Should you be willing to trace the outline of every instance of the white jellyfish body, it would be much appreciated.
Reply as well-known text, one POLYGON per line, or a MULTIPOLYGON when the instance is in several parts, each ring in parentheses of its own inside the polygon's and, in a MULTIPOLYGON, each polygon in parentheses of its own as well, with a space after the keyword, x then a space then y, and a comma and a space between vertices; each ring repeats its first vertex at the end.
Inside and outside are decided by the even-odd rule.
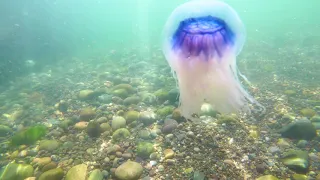
POLYGON ((236 57, 241 51, 245 41, 245 28, 237 13, 227 4, 219 1, 211 0, 194 0, 181 5, 174 10, 166 22, 163 33, 163 51, 166 58, 174 73, 180 92, 180 109, 183 116, 191 119, 193 113, 199 113, 204 102, 211 104, 215 110, 223 113, 227 113, 243 111, 250 111, 248 104, 256 102, 246 91, 242 86, 238 78, 238 73, 236 62, 236 57))

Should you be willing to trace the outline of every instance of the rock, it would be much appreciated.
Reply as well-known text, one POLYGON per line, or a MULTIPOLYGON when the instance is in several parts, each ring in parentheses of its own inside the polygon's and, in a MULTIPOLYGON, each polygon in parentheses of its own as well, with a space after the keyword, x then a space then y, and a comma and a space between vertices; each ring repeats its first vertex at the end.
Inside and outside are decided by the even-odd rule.
POLYGON ((256 179, 257 180, 279 180, 279 179, 272 175, 265 175, 263 176, 262 176, 256 179))
POLYGON ((65 180, 84 180, 86 179, 87 169, 87 165, 83 164, 79 164, 79 165, 74 166, 71 168, 69 170, 66 175, 65 180))
POLYGON ((278 146, 282 148, 290 147, 290 145, 285 139, 281 138, 280 138, 277 143, 278 146))
POLYGON ((42 172, 43 172, 53 169, 57 167, 57 164, 55 162, 51 162, 49 163, 44 166, 43 165, 42 172))
POLYGON ((158 89, 160 90, 157 90, 154 94, 160 102, 163 102, 169 99, 168 95, 170 94, 165 90, 163 89, 158 89))
POLYGON ((62 180, 64 175, 64 173, 63 169, 59 168, 54 168, 56 169, 53 169, 46 171, 40 175, 38 180, 62 180))
POLYGON ((125 128, 126 126, 126 121, 123 117, 119 116, 114 116, 112 120, 111 124, 113 131, 114 131, 121 128, 125 128))
POLYGON ((107 123, 108 121, 109 120, 105 117, 101 117, 97 119, 97 122, 101 124, 102 123, 107 123))
POLYGON ((10 159, 14 159, 18 157, 19 155, 19 151, 17 150, 15 151, 10 155, 10 159))
POLYGON ((320 128, 320 116, 315 116, 311 118, 311 121, 313 125, 314 125, 317 130, 319 130, 320 128))
POLYGON ((155 103, 156 101, 156 96, 151 93, 143 92, 144 93, 140 93, 139 95, 144 103, 148 104, 150 105, 155 103))
POLYGON ((91 172, 89 177, 88 180, 103 180, 103 173, 100 171, 102 170, 96 169, 91 172))
POLYGON ((103 123, 100 125, 100 129, 102 132, 111 131, 112 130, 111 125, 110 127, 109 123, 103 123))
POLYGON ((308 180, 309 179, 306 175, 300 174, 293 174, 292 177, 293 180, 308 180))
POLYGON ((4 137, 8 135, 8 133, 13 132, 11 128, 7 126, 3 125, 0 125, 0 137, 4 137))
POLYGON ((89 100, 93 98, 94 98, 94 91, 92 90, 81 90, 78 95, 78 98, 81 100, 89 100))
POLYGON ((218 112, 214 110, 211 104, 207 103, 204 103, 201 107, 200 115, 203 116, 207 116, 216 117, 217 113, 218 112))
POLYGON ((171 149, 165 149, 163 153, 164 153, 165 159, 172 159, 173 158, 175 154, 173 150, 171 149))
POLYGON ((96 112, 91 108, 88 107, 83 109, 80 111, 80 121, 88 121, 94 119, 96 115, 96 112))
POLYGON ((138 104, 140 102, 140 98, 137 96, 130 96, 132 97, 128 97, 124 99, 123 104, 128 106, 133 104, 134 105, 138 104))
POLYGON ((117 142, 120 141, 122 141, 126 139, 131 135, 129 131, 125 128, 119 128, 121 129, 117 129, 114 133, 113 131, 112 139, 117 142))
POLYGON ((144 111, 140 113, 139 117, 139 121, 143 123, 145 125, 150 125, 154 123, 155 121, 156 123, 156 114, 153 112, 148 111, 144 111))
POLYGON ((19 164, 12 162, 5 167, 0 177, 1 180, 23 180, 29 177, 32 177, 34 172, 34 170, 32 166, 27 164, 19 164))
POLYGON ((111 88, 114 90, 121 89, 127 90, 125 91, 129 92, 133 92, 134 90, 134 88, 129 84, 119 84, 111 88))
POLYGON ((139 112, 135 111, 131 111, 133 110, 126 112, 125 117, 126 121, 128 124, 138 120, 139 116, 139 112))
POLYGON ((309 164, 309 159, 308 152, 299 150, 291 150, 287 152, 286 152, 281 159, 281 160, 288 168, 297 173, 306 173, 308 172, 309 164))
POLYGON ((306 120, 298 120, 298 121, 291 123, 280 130, 281 135, 286 138, 297 139, 302 140, 300 139, 308 140, 312 140, 317 135, 316 130, 316 129, 310 121, 306 120))
POLYGON ((129 161, 126 162, 122 164, 116 169, 115 173, 115 177, 120 180, 138 180, 141 176, 143 172, 143 168, 139 163, 135 162, 129 160, 129 161))
POLYGON ((123 89, 115 89, 117 90, 113 90, 112 93, 113 95, 123 98, 125 98, 129 96, 129 92, 128 94, 127 90, 123 89))
POLYGON ((137 146, 137 154, 139 157, 146 158, 146 159, 149 158, 150 154, 154 152, 154 148, 152 143, 146 142, 140 142, 137 146))
POLYGON ((126 159, 130 159, 132 156, 132 154, 130 153, 124 153, 123 152, 122 157, 126 159))
POLYGON ((178 122, 176 120, 170 119, 165 119, 164 124, 164 125, 161 131, 163 131, 161 132, 165 134, 169 134, 172 133, 178 126, 178 122))
POLYGON ((316 111, 312 109, 308 108, 303 108, 305 109, 301 109, 300 112, 303 116, 310 118, 314 116, 315 114, 316 116, 316 111))
POLYGON ((170 102, 173 103, 177 102, 179 99, 179 94, 180 96, 179 89, 175 88, 176 89, 171 89, 168 93, 167 97, 170 102))
POLYGON ((68 106, 68 103, 62 100, 63 101, 61 101, 57 104, 57 108, 59 111, 64 113, 67 112, 69 104, 68 106))
POLYGON ((139 137, 146 140, 150 138, 150 132, 147 130, 141 130, 139 133, 139 137))
POLYGON ((88 124, 88 122, 82 121, 77 123, 74 125, 74 126, 75 129, 79 130, 83 130, 87 128, 88 124))
POLYGON ((93 121, 89 122, 89 123, 87 127, 87 134, 91 137, 95 138, 100 136, 101 132, 100 126, 99 123, 95 122, 96 121, 93 121))
POLYGON ((172 114, 173 110, 175 109, 174 106, 166 106, 157 110, 156 114, 161 117, 165 117, 171 114, 172 114))
POLYGON ((59 146, 60 145, 58 141, 54 140, 42 140, 41 142, 40 140, 39 150, 53 151, 57 149, 59 146))
POLYGON ((236 124, 238 123, 237 116, 235 115, 223 115, 219 116, 217 123, 220 124, 236 124))
POLYGON ((43 157, 41 158, 37 158, 33 159, 32 164, 36 164, 40 169, 43 168, 43 167, 51 162, 51 158, 49 157, 43 157))
POLYGON ((285 90, 284 93, 285 95, 292 96, 296 94, 296 91, 294 90, 285 90))
POLYGON ((199 171, 195 171, 193 176, 193 180, 205 180, 205 174, 204 173, 199 171))
POLYGON ((182 122, 183 118, 183 117, 180 110, 177 108, 173 110, 172 115, 172 119, 173 119, 179 122, 182 122))
POLYGON ((112 95, 107 94, 103 94, 103 95, 98 96, 98 101, 104 104, 108 104, 112 102, 112 95))
POLYGON ((308 142, 309 141, 303 140, 299 140, 297 144, 297 147, 301 148, 305 148, 307 146, 308 142))
POLYGON ((23 180, 36 180, 36 177, 29 177, 25 179, 23 180))

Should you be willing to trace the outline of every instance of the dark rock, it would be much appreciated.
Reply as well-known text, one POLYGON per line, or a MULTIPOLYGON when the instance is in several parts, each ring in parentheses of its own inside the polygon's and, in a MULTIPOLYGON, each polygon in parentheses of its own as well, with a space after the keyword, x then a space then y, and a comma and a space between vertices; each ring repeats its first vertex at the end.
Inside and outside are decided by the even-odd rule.
POLYGON ((291 150, 287 152, 282 156, 281 160, 288 168, 297 173, 304 173, 304 174, 308 172, 309 164, 309 159, 308 152, 299 150, 291 150))
POLYGON ((294 122, 284 127, 280 130, 281 135, 286 138, 297 139, 302 140, 300 139, 308 140, 312 140, 317 135, 316 130, 316 129, 312 123, 310 121, 306 120, 300 120, 295 122, 294 122))
POLYGON ((90 121, 87 127, 87 134, 91 137, 99 137, 101 133, 101 129, 99 123, 92 121, 91 123, 90 121))
POLYGON ((176 120, 171 119, 167 119, 164 121, 164 125, 162 129, 162 133, 167 134, 172 133, 174 129, 175 130, 177 128, 178 124, 176 120))
POLYGON ((176 102, 177 100, 178 102, 179 96, 180 94, 178 89, 177 88, 170 90, 168 93, 168 100, 172 103, 176 102))

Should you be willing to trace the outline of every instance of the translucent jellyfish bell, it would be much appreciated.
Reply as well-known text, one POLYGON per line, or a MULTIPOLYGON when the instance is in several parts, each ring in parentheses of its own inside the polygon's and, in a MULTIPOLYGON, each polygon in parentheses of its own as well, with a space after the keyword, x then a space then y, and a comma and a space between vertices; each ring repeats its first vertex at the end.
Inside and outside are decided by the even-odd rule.
POLYGON ((242 86, 238 78, 238 73, 236 62, 236 57, 241 51, 245 41, 245 28, 237 13, 227 4, 219 1, 211 0, 194 0, 181 5, 174 10, 166 22, 163 33, 163 51, 166 58, 173 71, 175 77, 180 91, 180 109, 182 114, 187 118, 192 118, 192 114, 200 112, 203 102, 210 103, 218 112, 227 113, 243 111, 250 111, 249 107, 249 103, 257 103, 246 91, 242 86))

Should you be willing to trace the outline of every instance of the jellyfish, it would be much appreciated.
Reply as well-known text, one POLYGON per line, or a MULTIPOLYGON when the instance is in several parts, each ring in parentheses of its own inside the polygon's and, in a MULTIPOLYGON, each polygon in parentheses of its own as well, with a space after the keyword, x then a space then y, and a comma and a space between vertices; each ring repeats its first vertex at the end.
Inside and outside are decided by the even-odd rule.
POLYGON ((170 15, 164 27, 163 34, 163 52, 171 68, 180 92, 179 103, 179 108, 182 114, 185 118, 192 119, 194 114, 200 113, 202 103, 209 103, 217 111, 223 113, 229 113, 250 112, 250 104, 257 104, 261 106, 245 89, 239 80, 239 76, 247 80, 238 70, 236 62, 236 56, 240 53, 245 42, 246 33, 244 25, 235 10, 227 4, 223 2, 215 0, 194 0, 185 3, 177 7, 170 15))

